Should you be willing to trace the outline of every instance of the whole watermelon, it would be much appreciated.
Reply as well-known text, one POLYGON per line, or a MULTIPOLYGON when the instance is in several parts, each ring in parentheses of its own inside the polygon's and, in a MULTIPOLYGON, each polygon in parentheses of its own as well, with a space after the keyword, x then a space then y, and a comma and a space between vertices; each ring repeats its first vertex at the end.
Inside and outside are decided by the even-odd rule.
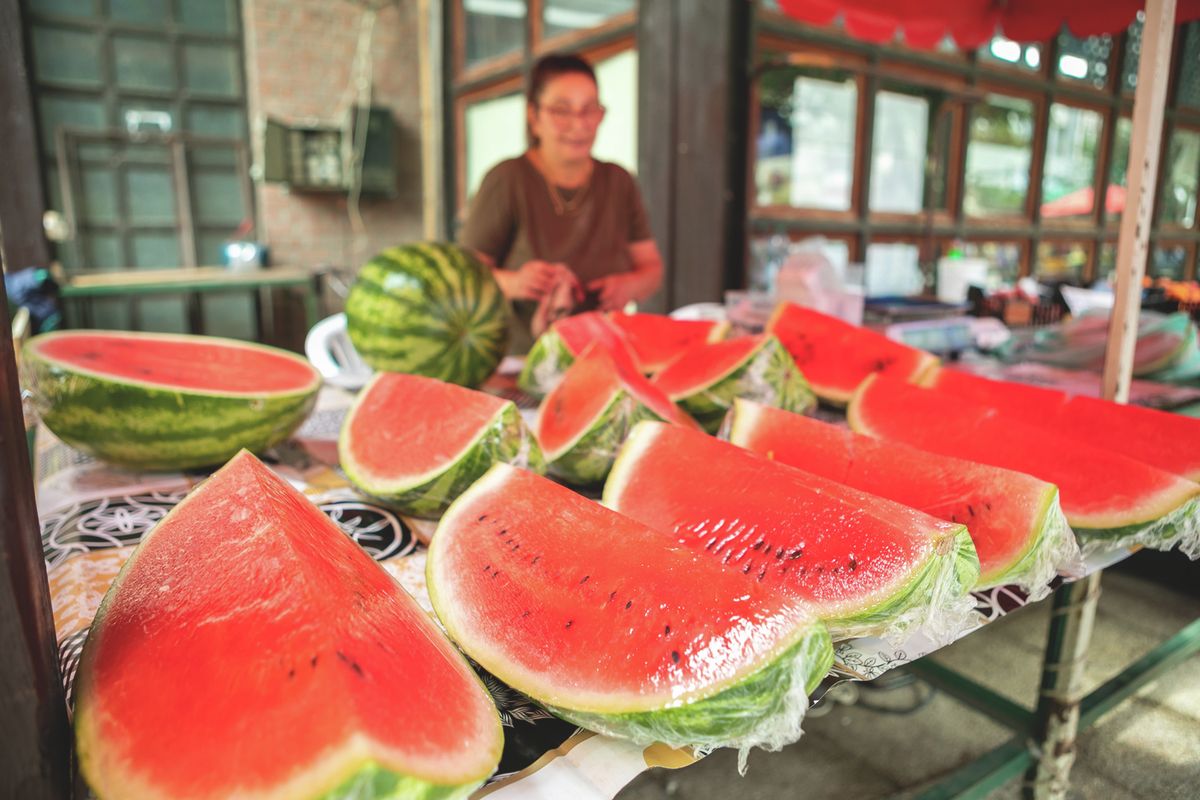
POLYGON ((428 242, 390 248, 377 255, 361 268, 345 304, 351 342, 366 362, 376 370, 420 374, 475 388, 495 370, 507 347, 508 305, 489 269, 467 250, 452 244, 428 242))

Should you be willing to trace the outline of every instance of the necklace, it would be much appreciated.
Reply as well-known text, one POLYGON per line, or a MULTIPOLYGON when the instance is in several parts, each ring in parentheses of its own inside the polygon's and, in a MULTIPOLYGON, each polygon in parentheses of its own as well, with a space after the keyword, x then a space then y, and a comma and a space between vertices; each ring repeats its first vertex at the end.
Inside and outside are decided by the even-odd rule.
POLYGON ((575 213, 581 206, 588 193, 593 170, 590 162, 588 171, 583 183, 572 191, 569 197, 565 197, 562 189, 553 183, 545 173, 539 170, 546 184, 553 208, 557 216, 562 216, 575 213))

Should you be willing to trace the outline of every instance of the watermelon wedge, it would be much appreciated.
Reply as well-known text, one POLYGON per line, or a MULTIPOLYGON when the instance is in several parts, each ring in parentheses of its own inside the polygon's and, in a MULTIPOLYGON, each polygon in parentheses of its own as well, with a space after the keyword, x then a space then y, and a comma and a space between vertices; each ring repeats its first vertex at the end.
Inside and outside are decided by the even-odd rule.
POLYGON ((628 363, 634 371, 641 371, 625 334, 605 315, 599 312, 586 312, 558 320, 534 342, 517 380, 519 388, 536 397, 543 397, 556 385, 572 362, 592 344, 603 348, 615 359, 628 363))
POLYGON ((572 484, 584 486, 601 483, 610 470, 618 449, 635 423, 643 419, 660 419, 694 428, 697 424, 669 400, 664 393, 627 365, 620 365, 604 347, 592 345, 571 364, 563 378, 540 405, 535 424, 536 434, 551 473, 572 484))
POLYGON ((774 335, 743 337, 694 347, 680 356, 653 379, 655 384, 698 422, 707 433, 716 433, 735 398, 744 397, 801 414, 816 406, 816 398, 790 355, 774 335))
POLYGON ((943 395, 963 398, 992 408, 999 419, 1051 426, 1062 436, 1115 451, 1194 481, 1200 480, 1200 419, 1084 396, 1075 396, 1047 388, 985 378, 957 370, 942 368, 927 374, 920 384, 943 395))
POLYGON ((777 748, 797 738, 808 694, 828 671, 833 656, 828 632, 801 603, 747 582, 743 576, 689 550, 671 545, 662 535, 533 473, 500 463, 455 501, 439 524, 428 553, 427 582, 433 607, 450 635, 467 654, 495 676, 569 720, 590 729, 644 743, 659 741, 676 746, 777 748))
POLYGON ((339 438, 339 462, 353 485, 405 513, 417 517, 436 518, 448 507, 451 501, 499 460, 545 472, 545 464, 538 444, 526 427, 514 402, 432 378, 398 373, 379 373, 363 388, 347 416, 339 438))
POLYGON ((1009 584, 1021 585, 1034 600, 1048 594, 1048 584, 1058 573, 1077 574, 1082 566, 1078 546, 1059 505, 1057 486, 1022 473, 926 452, 895 442, 885 442, 820 421, 741 399, 735 401, 728 428, 728 441, 772 459, 903 504, 944 520, 967 525, 978 556, 981 570, 976 590, 1009 584))
POLYGON ((861 381, 869 375, 879 373, 905 380, 915 380, 938 363, 938 359, 929 353, 890 339, 882 334, 847 323, 837 318, 790 303, 781 303, 775 310, 766 327, 767 332, 774 333, 788 350, 815 393, 824 401, 839 406, 845 406, 861 381))
POLYGON ((244 451, 195 490, 144 538, 105 596, 85 644, 76 685, 75 732, 81 770, 97 796, 119 798, 276 798, 385 797, 464 798, 496 769, 503 744, 497 710, 474 672, 413 599, 360 548, 300 493, 244 451))
POLYGON ((1177 545, 1193 558, 1200 555, 1200 485, 1108 449, 1065 437, 1052 426, 1032 425, 1003 419, 987 406, 880 376, 872 376, 856 392, 847 414, 854 431, 911 445, 925 450, 1025 472, 1058 485, 1064 513, 1087 553, 1102 544, 1141 545, 1167 550, 1177 545))
POLYGON ((665 538, 727 565, 744 575, 747 585, 767 586, 811 605, 837 639, 868 635, 903 636, 913 625, 922 626, 932 635, 950 641, 969 627, 974 605, 968 594, 979 577, 979 563, 965 525, 935 519, 913 509, 769 459, 698 432, 647 421, 636 427, 620 453, 603 491, 603 504, 662 532, 665 538))
POLYGON ((725 338, 729 329, 729 322, 706 320, 681 320, 660 314, 612 312, 608 317, 625 335, 637 363, 644 373, 656 374, 685 352, 698 345, 719 341, 725 338))
POLYGON ((24 383, 31 388, 35 406, 46 424, 61 440, 96 457, 134 470, 177 470, 223 463, 243 448, 259 452, 288 438, 312 410, 321 381, 319 373, 301 356, 267 346, 216 337, 89 330, 71 330, 43 334, 28 341, 23 352, 24 383))

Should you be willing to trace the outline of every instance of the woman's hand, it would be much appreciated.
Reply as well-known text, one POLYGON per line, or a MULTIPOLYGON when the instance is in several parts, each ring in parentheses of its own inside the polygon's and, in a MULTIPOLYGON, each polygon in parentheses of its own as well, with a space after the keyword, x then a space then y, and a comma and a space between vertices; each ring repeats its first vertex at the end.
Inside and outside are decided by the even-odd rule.
POLYGON ((516 270, 496 269, 494 273, 503 294, 510 300, 539 300, 548 293, 561 281, 566 281, 577 285, 574 275, 566 265, 538 260, 530 260, 516 270))
POLYGON ((629 302, 646 300, 660 288, 663 277, 663 265, 655 243, 652 239, 633 243, 629 247, 629 251, 632 268, 630 272, 616 273, 589 282, 587 286, 588 291, 596 296, 599 308, 606 311, 623 309, 629 302))
POLYGON ((598 308, 603 311, 622 310, 631 301, 641 299, 638 290, 638 282, 632 273, 617 273, 594 280, 587 284, 588 293, 595 295, 598 308))

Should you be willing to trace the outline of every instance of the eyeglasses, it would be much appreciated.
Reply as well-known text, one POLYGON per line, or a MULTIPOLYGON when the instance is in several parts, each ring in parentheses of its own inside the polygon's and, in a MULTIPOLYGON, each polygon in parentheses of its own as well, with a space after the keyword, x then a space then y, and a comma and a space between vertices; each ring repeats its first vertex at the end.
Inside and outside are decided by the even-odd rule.
POLYGON ((576 109, 564 105, 538 106, 547 113, 557 126, 568 126, 572 120, 577 118, 586 123, 592 125, 598 124, 606 112, 606 108, 600 104, 595 104, 576 109))

